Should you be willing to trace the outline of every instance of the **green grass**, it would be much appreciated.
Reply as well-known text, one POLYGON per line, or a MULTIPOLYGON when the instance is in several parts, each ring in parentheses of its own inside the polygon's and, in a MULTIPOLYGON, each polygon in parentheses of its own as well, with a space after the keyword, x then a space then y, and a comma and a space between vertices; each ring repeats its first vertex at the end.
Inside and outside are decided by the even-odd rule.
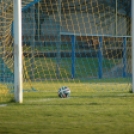
MULTIPOLYGON (((128 90, 120 92, 117 90, 110 92, 106 92, 104 89, 103 92, 98 92, 92 91, 92 93, 88 87, 88 90, 82 89, 85 87, 78 85, 76 89, 74 86, 68 83, 71 89, 71 98, 62 99, 57 97, 57 91, 55 90, 51 91, 51 89, 48 90, 46 89, 54 86, 51 84, 44 89, 42 89, 37 92, 24 92, 24 100, 23 104, 14 103, 12 98, 14 94, 7 94, 5 99, 9 99, 9 102, 1 102, 0 107, 0 134, 32 134, 30 133, 41 134, 102 134, 133 134, 134 132, 133 125, 134 127, 134 109, 133 105, 134 101, 134 94, 128 92, 128 90)), ((55 84, 57 89, 59 85, 55 84)), ((113 85, 111 83, 108 88, 113 85)))
MULTIPOLYGON (((39 66, 34 69, 35 78, 40 78, 44 76, 48 79, 43 79, 40 83, 39 81, 33 82, 28 77, 26 83, 25 81, 23 86, 24 94, 24 100, 23 104, 14 103, 14 99, 12 89, 12 83, 0 84, 1 89, 0 90, 0 134, 29 134, 33 133, 38 134, 102 134, 133 134, 134 132, 133 125, 134 127, 134 109, 133 105, 134 99, 134 94, 128 93, 131 87, 130 83, 130 79, 119 78, 113 79, 90 79, 89 76, 96 75, 97 73, 97 64, 98 62, 96 58, 92 59, 88 58, 80 58, 76 59, 76 74, 77 74, 75 79, 70 79, 71 65, 71 59, 67 58, 61 60, 62 66, 60 71, 62 75, 62 79, 56 79, 55 67, 56 59, 52 58, 35 58, 34 63, 39 66), (68 86, 71 90, 71 97, 66 99, 58 98, 57 94, 57 90, 64 85, 68 86), (32 91, 31 88, 34 87, 37 91, 32 91), (88 79, 82 79, 86 77, 87 75, 88 79)), ((108 69, 115 65, 115 61, 109 60, 105 60, 106 69, 108 69)), ((29 59, 25 58, 28 73, 32 67, 27 65, 31 65, 29 59)))

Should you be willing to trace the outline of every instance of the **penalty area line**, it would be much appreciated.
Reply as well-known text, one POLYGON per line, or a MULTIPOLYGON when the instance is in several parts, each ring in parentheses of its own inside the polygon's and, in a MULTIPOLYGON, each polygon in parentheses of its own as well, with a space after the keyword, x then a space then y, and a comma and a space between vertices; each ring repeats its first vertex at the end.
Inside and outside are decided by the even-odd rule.
POLYGON ((8 105, 6 104, 0 104, 0 107, 6 107, 8 105))

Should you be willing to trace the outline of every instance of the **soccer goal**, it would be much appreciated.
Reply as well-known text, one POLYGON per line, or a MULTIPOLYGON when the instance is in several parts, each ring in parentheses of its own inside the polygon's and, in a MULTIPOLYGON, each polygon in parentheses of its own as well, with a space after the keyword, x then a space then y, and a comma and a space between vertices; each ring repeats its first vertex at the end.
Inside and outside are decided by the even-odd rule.
POLYGON ((132 87, 132 72, 134 72, 132 66, 133 53, 132 52, 134 45, 132 47, 131 29, 133 29, 131 15, 131 5, 133 5, 130 0, 56 0, 0 0, 0 103, 3 98, 11 96, 18 102, 23 102, 23 92, 56 92, 62 86, 69 86, 72 91, 76 92, 82 90, 89 92, 95 91, 112 92, 134 91, 132 87))

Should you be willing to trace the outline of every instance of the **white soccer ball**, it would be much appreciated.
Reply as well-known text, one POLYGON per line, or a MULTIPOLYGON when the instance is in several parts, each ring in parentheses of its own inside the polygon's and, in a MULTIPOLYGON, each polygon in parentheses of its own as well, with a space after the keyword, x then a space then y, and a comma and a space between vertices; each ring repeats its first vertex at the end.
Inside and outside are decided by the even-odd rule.
POLYGON ((66 86, 62 86, 58 91, 58 96, 61 98, 65 98, 69 97, 71 92, 69 88, 66 86))

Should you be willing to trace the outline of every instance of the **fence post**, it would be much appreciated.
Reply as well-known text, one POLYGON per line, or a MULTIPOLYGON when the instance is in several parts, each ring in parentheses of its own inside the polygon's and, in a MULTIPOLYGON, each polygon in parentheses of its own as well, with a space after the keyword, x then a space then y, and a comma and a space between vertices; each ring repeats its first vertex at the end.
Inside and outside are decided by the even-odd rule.
POLYGON ((72 78, 76 77, 75 76, 75 36, 73 35, 71 36, 72 42, 72 78))
POLYGON ((101 79, 103 74, 102 68, 103 56, 103 49, 102 51, 103 47, 103 41, 102 37, 99 37, 99 41, 98 54, 98 78, 101 79))
POLYGON ((126 55, 127 51, 126 50, 126 46, 127 42, 126 37, 123 37, 123 77, 126 77, 126 71, 127 59, 126 55))

